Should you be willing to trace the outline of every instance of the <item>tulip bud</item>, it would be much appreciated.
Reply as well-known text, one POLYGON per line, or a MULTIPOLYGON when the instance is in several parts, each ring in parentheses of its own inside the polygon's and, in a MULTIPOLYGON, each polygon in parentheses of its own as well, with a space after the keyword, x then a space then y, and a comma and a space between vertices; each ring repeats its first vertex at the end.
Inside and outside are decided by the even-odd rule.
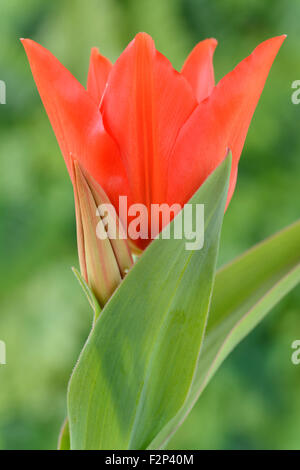
POLYGON ((114 239, 109 239, 109 230, 107 230, 98 211, 98 206, 105 204, 108 213, 104 216, 112 222, 111 218, 115 216, 115 223, 119 231, 118 233, 122 234, 122 227, 117 215, 112 213, 112 207, 106 194, 97 182, 80 167, 77 161, 74 161, 73 174, 73 179, 77 232, 77 237, 78 253, 81 273, 87 283, 93 291, 98 300, 101 307, 106 303, 125 275, 133 263, 129 247, 126 239, 121 237, 114 239), (100 231, 102 234, 101 238, 96 233, 100 231))

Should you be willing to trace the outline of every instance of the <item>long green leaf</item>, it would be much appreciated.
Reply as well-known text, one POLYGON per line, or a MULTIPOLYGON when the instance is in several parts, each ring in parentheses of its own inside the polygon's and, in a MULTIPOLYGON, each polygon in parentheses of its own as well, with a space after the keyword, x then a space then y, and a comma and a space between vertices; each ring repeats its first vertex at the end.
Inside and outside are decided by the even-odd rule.
POLYGON ((296 285, 300 282, 300 221, 259 244, 217 272, 212 302, 205 337, 195 377, 189 398, 178 414, 152 442, 149 448, 160 448, 165 446, 171 436, 183 421, 218 368, 235 346, 257 325, 276 303, 296 285))
MULTIPOLYGON (((196 367, 208 314, 221 228, 226 200, 230 170, 230 161, 228 157, 206 181, 190 201, 194 210, 197 204, 205 204, 205 240, 202 250, 186 251, 186 239, 154 240, 105 306, 86 344, 70 382, 68 397, 68 407, 72 449, 145 449, 157 434, 177 413, 182 407, 190 390, 196 367)), ((185 207, 183 213, 185 223, 189 213, 185 207)), ((169 225, 174 229, 174 221, 169 225)))
MULTIPOLYGON (((79 272, 75 267, 72 267, 72 270, 82 289, 94 313, 93 320, 93 327, 101 312, 101 308, 96 297, 79 272)), ((69 425, 68 418, 65 419, 61 428, 58 440, 58 450, 70 450, 70 442, 69 425)))

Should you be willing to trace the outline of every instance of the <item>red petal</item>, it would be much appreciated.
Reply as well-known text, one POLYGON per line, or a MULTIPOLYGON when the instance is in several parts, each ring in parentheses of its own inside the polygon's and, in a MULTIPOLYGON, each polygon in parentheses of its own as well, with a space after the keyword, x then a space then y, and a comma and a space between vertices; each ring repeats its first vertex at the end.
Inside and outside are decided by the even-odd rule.
POLYGON ((165 200, 166 190, 166 179, 167 163, 180 128, 190 115, 196 105, 191 88, 185 79, 177 72, 173 68, 168 60, 156 50, 152 38, 144 33, 139 33, 136 37, 128 46, 114 65, 109 76, 107 87, 103 97, 101 108, 105 127, 116 140, 119 146, 131 186, 134 201, 148 205, 152 202, 159 202, 165 200))
POLYGON ((114 204, 119 193, 126 194, 125 190, 126 186, 124 169, 122 165, 117 147, 112 138, 108 135, 103 126, 102 119, 99 109, 86 90, 62 64, 47 50, 32 40, 27 39, 22 41, 29 60, 34 79, 56 136, 71 177, 72 173, 71 157, 77 159, 83 166, 103 187, 111 200, 114 204))
POLYGON ((217 40, 213 38, 207 39, 198 43, 187 58, 182 68, 181 72, 190 83, 194 91, 196 98, 199 103, 208 96, 209 96, 215 84, 214 78, 213 57, 214 52, 217 45, 217 40))
POLYGON ((231 149, 233 157, 231 178, 227 204, 229 202, 234 190, 238 163, 250 122, 262 91, 271 66, 280 47, 286 36, 279 36, 264 42, 258 46, 250 56, 245 59, 231 72, 224 77, 214 89, 210 96, 199 105, 180 132, 170 163, 169 176, 168 202, 185 203, 225 157, 227 148, 231 149))
POLYGON ((89 93, 95 101, 97 105, 100 105, 101 100, 108 78, 108 76, 111 70, 112 66, 111 62, 105 57, 99 53, 98 49, 94 47, 91 50, 90 62, 88 76, 87 85, 87 89, 89 93))

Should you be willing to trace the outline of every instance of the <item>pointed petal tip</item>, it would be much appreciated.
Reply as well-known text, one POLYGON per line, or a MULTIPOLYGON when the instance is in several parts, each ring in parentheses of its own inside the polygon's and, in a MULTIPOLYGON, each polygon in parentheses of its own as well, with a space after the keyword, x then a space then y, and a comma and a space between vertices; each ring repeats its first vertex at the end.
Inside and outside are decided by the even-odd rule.
POLYGON ((279 36, 281 39, 281 43, 283 43, 288 36, 287 34, 281 34, 283 35, 279 36))
POLYGON ((151 38, 152 40, 152 38, 148 33, 141 31, 142 32, 138 32, 135 36, 135 39, 146 39, 151 38))
POLYGON ((131 42, 143 45, 145 45, 148 43, 154 44, 154 40, 153 39, 148 33, 144 32, 141 32, 137 33, 133 41, 131 42))
POLYGON ((209 96, 215 84, 213 62, 213 57, 218 41, 214 38, 208 38, 197 43, 186 59, 181 69, 181 72, 190 84, 194 92, 196 98, 199 103, 209 96))
POLYGON ((273 43, 278 43, 279 48, 280 47, 287 37, 286 33, 281 35, 275 36, 266 40, 260 44, 273 43))
POLYGON ((218 44, 218 40, 212 37, 210 38, 209 38, 199 41, 194 48, 195 50, 200 48, 207 47, 207 46, 211 48, 213 53, 218 44))
POLYGON ((205 41, 208 41, 211 45, 215 49, 218 44, 218 40, 217 39, 212 37, 213 38, 209 38, 205 41))
POLYGON ((272 39, 276 39, 279 40, 282 44, 287 37, 287 34, 281 34, 283 35, 276 36, 272 39))
POLYGON ((27 38, 20 38, 20 40, 24 48, 30 63, 30 59, 32 56, 35 57, 44 53, 44 52, 48 53, 47 49, 35 41, 31 39, 27 38))
POLYGON ((26 50, 27 46, 30 41, 29 39, 25 38, 21 38, 19 39, 25 50, 26 53, 26 50))
POLYGON ((20 38, 20 41, 23 45, 26 50, 27 45, 28 46, 33 45, 38 45, 38 43, 37 43, 31 39, 27 38, 20 38))
POLYGON ((95 59, 99 58, 100 55, 100 58, 104 57, 100 52, 99 48, 97 46, 93 46, 92 48, 91 46, 91 51, 90 56, 93 60, 93 58, 95 59))
POLYGON ((92 59, 97 58, 100 53, 98 47, 94 46, 91 49, 90 54, 90 58, 92 59))
POLYGON ((237 68, 242 64, 247 62, 256 56, 263 55, 265 54, 265 59, 269 64, 269 69, 273 62, 281 47, 287 36, 286 34, 276 36, 272 37, 262 42, 253 50, 251 54, 238 64, 237 68))
POLYGON ((156 50, 155 43, 153 39, 148 33, 142 32, 138 32, 133 39, 128 45, 123 53, 132 49, 135 50, 138 55, 140 54, 144 55, 147 50, 151 55, 156 50))

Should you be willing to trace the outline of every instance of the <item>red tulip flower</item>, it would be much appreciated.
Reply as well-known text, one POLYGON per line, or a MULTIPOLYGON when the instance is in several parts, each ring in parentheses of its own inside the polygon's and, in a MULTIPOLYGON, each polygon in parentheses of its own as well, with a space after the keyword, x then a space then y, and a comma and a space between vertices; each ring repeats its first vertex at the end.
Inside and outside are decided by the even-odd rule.
MULTIPOLYGON (((55 133, 71 177, 73 180, 72 159, 76 160, 103 188, 113 205, 118 209, 119 195, 127 196, 128 204, 141 203, 150 209, 151 203, 178 203, 184 205, 225 157, 228 147, 232 152, 232 170, 227 205, 231 198, 235 187, 239 160, 250 122, 274 59, 286 36, 281 36, 265 41, 215 86, 212 60, 217 41, 210 39, 200 42, 192 51, 186 60, 180 73, 176 71, 166 57, 157 51, 151 36, 140 32, 113 65, 95 49, 92 50, 86 90, 65 67, 46 49, 29 39, 23 41, 37 87, 55 133)), ((139 239, 134 241, 135 245, 143 249, 151 240, 139 239)))

